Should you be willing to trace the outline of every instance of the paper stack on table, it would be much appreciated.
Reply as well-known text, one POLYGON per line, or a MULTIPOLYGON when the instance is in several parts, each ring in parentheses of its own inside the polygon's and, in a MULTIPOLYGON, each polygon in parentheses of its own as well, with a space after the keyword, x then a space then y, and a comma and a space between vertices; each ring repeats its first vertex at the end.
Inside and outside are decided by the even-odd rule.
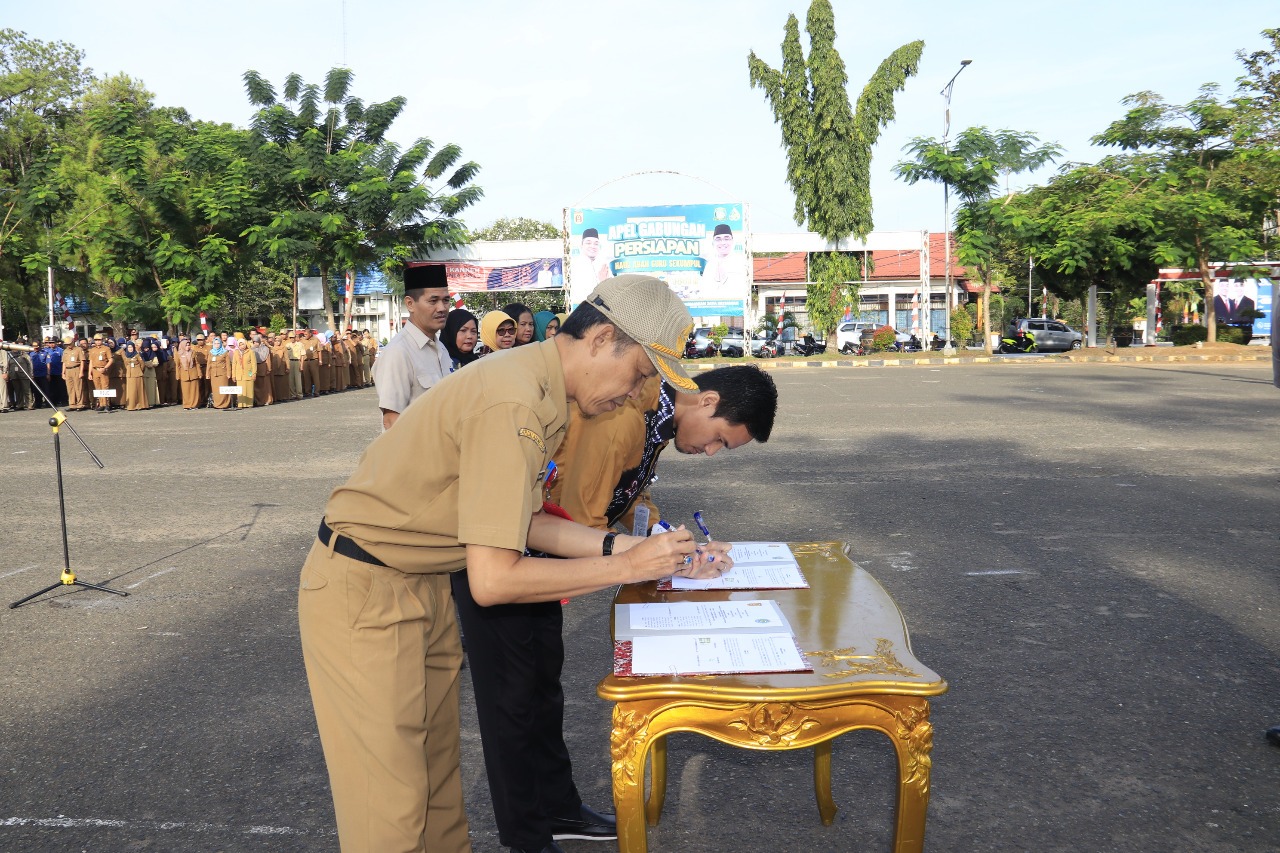
POLYGON ((773 542, 735 542, 729 553, 735 564, 731 570, 717 578, 697 580, 675 576, 659 581, 658 590, 718 590, 725 589, 740 590, 801 589, 809 587, 793 554, 785 543, 773 542))
POLYGON ((716 674, 811 671, 782 612, 773 600, 711 602, 669 602, 617 605, 615 613, 615 675, 649 675, 716 674))

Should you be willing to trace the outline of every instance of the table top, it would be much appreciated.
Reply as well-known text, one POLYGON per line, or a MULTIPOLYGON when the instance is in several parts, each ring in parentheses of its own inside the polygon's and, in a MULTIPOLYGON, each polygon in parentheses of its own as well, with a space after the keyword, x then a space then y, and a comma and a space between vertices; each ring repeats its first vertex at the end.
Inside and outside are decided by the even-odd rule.
POLYGON ((867 694, 936 696, 948 690, 946 682, 914 657, 904 617, 891 597, 869 573, 852 563, 843 541, 789 543, 810 589, 735 591, 658 591, 656 581, 620 587, 613 604, 686 601, 735 601, 769 599, 777 601, 814 671, 795 673, 624 677, 611 674, 598 684, 598 696, 614 702, 666 698, 750 701, 804 700, 809 701, 837 700, 867 694))

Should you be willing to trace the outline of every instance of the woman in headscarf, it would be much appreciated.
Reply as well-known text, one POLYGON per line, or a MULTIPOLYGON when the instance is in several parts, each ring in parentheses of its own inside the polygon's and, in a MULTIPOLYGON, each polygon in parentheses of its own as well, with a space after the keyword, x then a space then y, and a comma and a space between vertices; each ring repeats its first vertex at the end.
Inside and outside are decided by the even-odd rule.
POLYGON ((479 332, 480 338, 489 353, 512 348, 516 337, 516 325, 514 320, 504 312, 493 310, 485 314, 481 320, 479 332))
POLYGON ((122 349, 122 353, 125 375, 125 388, 124 401, 126 409, 130 411, 143 410, 148 408, 144 382, 144 359, 137 345, 131 340, 126 340, 122 349))
POLYGON ((440 337, 452 359, 454 371, 460 369, 478 358, 474 351, 478 337, 478 322, 473 314, 465 309, 453 309, 448 315, 440 337))
POLYGON ((216 335, 210 338, 207 360, 207 373, 214 409, 225 410, 229 408, 231 403, 231 396, 220 392, 220 388, 231 385, 231 371, 232 351, 225 346, 222 338, 216 335))
POLYGON ((240 336, 237 340, 237 349, 232 355, 231 365, 232 375, 236 385, 240 387, 241 391, 237 398, 237 408, 243 409, 252 408, 254 404, 255 381, 258 373, 258 365, 257 356, 247 340, 240 336))
POLYGON ((184 410, 195 410, 200 404, 200 391, 202 374, 200 361, 197 353, 193 348, 189 338, 183 337, 179 343, 175 361, 175 372, 181 388, 181 400, 184 410))
POLYGON ((142 339, 139 349, 143 363, 143 380, 145 399, 148 408, 158 407, 161 403, 159 395, 158 372, 160 361, 156 339, 150 337, 142 339))
POLYGON ((125 403, 125 366, 122 348, 126 340, 123 336, 118 338, 107 337, 107 343, 112 352, 112 361, 107 373, 110 379, 110 389, 115 390, 115 396, 111 398, 111 408, 120 409, 125 403))
POLYGON ((535 327, 533 311, 521 303, 512 303, 505 306, 502 311, 514 320, 516 325, 516 333, 514 346, 521 346, 533 342, 535 327))
POLYGON ((535 340, 541 342, 553 337, 558 333, 560 322, 554 313, 547 311, 541 311, 534 314, 535 330, 535 340))

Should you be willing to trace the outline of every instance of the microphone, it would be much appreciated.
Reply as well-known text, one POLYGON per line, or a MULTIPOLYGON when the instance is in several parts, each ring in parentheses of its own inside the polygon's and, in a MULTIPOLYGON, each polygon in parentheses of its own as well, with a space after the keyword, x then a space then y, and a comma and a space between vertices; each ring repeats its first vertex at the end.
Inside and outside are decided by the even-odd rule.
POLYGON ((18 352, 34 352, 36 348, 25 345, 0 341, 0 350, 4 350, 18 352))

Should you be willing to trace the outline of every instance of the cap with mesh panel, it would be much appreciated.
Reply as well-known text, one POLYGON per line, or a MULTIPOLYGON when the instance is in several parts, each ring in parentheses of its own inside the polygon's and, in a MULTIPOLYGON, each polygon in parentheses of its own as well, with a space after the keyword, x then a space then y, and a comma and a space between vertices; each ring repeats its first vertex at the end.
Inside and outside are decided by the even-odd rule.
POLYGON ((680 361, 682 346, 694 327, 692 317, 680 298, 661 279, 635 274, 625 274, 602 281, 584 301, 598 310, 624 333, 638 342, 665 381, 679 391, 691 393, 698 391, 698 387, 687 375, 680 361))

